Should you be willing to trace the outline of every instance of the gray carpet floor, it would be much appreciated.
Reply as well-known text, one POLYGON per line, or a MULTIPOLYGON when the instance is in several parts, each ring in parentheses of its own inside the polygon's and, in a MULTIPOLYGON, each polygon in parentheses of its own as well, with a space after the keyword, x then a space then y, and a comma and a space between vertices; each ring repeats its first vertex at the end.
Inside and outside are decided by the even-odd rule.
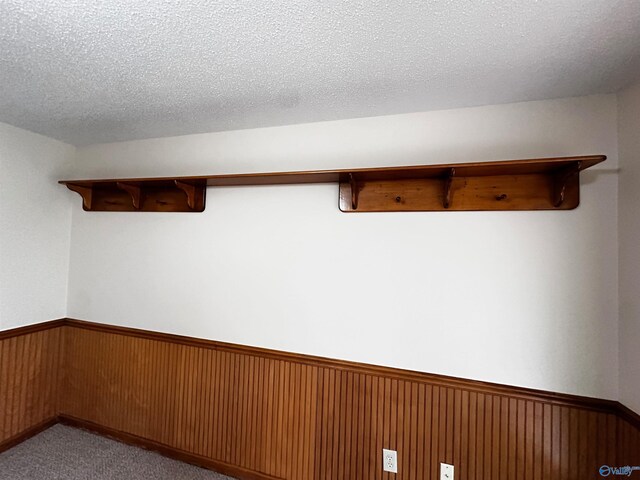
POLYGON ((56 425, 0 455, 0 480, 150 480, 234 480, 225 476, 194 466, 167 458, 153 452, 130 446, 81 430, 60 425, 56 425))

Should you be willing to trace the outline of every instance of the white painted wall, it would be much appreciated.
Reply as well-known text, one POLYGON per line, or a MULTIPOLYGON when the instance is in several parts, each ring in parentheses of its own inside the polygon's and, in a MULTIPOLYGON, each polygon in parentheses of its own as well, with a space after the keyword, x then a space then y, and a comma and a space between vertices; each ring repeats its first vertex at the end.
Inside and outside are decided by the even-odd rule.
POLYGON ((71 201, 63 190, 56 182, 75 154, 75 147, 0 122, 0 329, 4 329, 64 317, 66 313, 66 305, 71 219, 71 201))
POLYGON ((620 151, 619 208, 620 322, 620 401, 636 412, 640 412, 640 233, 640 149, 640 82, 634 86, 620 93, 618 97, 619 113, 619 145, 620 151))
POLYGON ((344 214, 339 211, 337 185, 251 187, 208 189, 207 210, 202 214, 83 213, 79 196, 68 192, 74 199, 68 313, 72 317, 371 363, 564 392, 616 399, 618 391, 617 131, 616 96, 608 95, 168 138, 91 146, 78 149, 78 159, 68 175, 78 178, 95 177, 177 175, 435 163, 603 153, 610 159, 600 167, 582 175, 582 206, 569 212, 418 213, 344 214))

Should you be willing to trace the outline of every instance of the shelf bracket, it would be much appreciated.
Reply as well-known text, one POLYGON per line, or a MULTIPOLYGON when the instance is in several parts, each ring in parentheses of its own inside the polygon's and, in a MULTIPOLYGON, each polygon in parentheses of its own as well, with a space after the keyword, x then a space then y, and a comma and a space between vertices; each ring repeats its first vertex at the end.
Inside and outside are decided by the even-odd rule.
POLYGON ((83 210, 87 211, 91 210, 92 204, 93 189, 91 186, 87 186, 70 183, 67 183, 66 185, 68 189, 77 193, 82 197, 83 201, 83 210))
POLYGON ((196 206, 196 196, 198 189, 195 185, 183 181, 175 180, 175 185, 186 194, 187 198, 187 203, 189 207, 193 210, 196 206))
POLYGON ((577 161, 572 164, 556 172, 553 177, 553 204, 556 208, 561 206, 565 199, 568 182, 576 175, 578 175, 581 169, 582 163, 583 162, 577 161))
POLYGON ((455 168, 451 167, 449 170, 445 178, 444 185, 443 206, 446 210, 450 207, 451 201, 451 190, 452 184, 455 174, 455 168))
POLYGON ((141 202, 141 187, 133 184, 122 182, 117 182, 116 184, 118 188, 125 191, 130 194, 134 208, 139 211, 141 202))
POLYGON ((352 208, 353 210, 357 210, 358 202, 359 186, 353 174, 349 172, 349 180, 351 192, 351 200, 352 208))

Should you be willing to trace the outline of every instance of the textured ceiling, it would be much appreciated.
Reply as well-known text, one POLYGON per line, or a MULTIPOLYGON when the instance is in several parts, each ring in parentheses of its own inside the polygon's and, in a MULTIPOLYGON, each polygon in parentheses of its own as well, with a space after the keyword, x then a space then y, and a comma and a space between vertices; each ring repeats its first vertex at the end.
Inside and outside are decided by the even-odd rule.
POLYGON ((425 0, 371 1, 305 0, 294 1, 116 0, 0 0, 0 120, 75 144, 80 144, 316 121, 589 94, 615 91, 640 77, 640 0, 425 0))

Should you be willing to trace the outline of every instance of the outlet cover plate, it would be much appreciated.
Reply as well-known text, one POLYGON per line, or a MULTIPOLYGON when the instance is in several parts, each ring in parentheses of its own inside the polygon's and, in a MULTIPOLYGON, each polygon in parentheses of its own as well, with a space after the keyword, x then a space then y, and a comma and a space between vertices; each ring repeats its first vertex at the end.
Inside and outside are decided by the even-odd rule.
POLYGON ((441 463, 440 476, 440 480, 454 480, 454 466, 449 464, 443 463, 441 463))
POLYGON ((383 471, 387 472, 396 473, 398 468, 397 461, 397 451, 391 450, 383 449, 383 471))

